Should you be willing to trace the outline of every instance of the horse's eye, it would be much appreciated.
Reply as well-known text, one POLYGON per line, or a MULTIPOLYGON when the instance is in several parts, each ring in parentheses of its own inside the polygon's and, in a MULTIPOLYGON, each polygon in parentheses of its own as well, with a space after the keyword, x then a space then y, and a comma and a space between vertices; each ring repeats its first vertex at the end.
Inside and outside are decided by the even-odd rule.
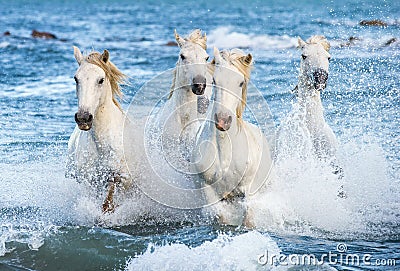
POLYGON ((209 60, 209 56, 207 56, 206 59, 207 62, 209 60))
POLYGON ((78 84, 78 80, 76 76, 74 76, 75 83, 78 84))
POLYGON ((328 61, 332 60, 331 59, 331 57, 328 57, 328 61))
POLYGON ((102 79, 99 79, 98 84, 101 85, 104 83, 104 78, 100 78, 102 79))
POLYGON ((215 85, 216 85, 215 79, 213 77, 213 81, 212 84, 215 85))
POLYGON ((239 86, 242 87, 244 83, 244 81, 242 81, 239 86))
POLYGON ((180 54, 180 58, 183 60, 185 60, 186 57, 182 54, 180 54))
POLYGON ((308 57, 306 55, 302 54, 302 59, 304 60, 308 57))

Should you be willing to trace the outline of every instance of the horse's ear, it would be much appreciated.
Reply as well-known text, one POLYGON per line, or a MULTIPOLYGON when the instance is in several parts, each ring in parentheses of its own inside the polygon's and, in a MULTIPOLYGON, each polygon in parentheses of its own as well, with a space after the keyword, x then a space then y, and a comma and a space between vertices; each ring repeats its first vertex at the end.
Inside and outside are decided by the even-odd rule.
POLYGON ((176 30, 175 28, 174 33, 175 37, 177 44, 178 42, 179 47, 182 47, 185 42, 185 40, 181 37, 179 35, 176 30))
POLYGON ((103 54, 101 56, 101 60, 105 63, 107 63, 109 59, 109 51, 105 49, 103 52, 103 54))
POLYGON ((218 48, 214 46, 214 51, 213 49, 214 53, 214 57, 215 61, 216 64, 220 64, 222 61, 222 59, 218 48))
POLYGON ((298 38, 298 48, 300 48, 306 45, 306 42, 304 41, 299 37, 298 38))
POLYGON ((82 59, 83 61, 83 56, 79 48, 75 46, 73 46, 74 52, 74 56, 78 64, 81 65, 82 59))
POLYGON ((248 66, 250 66, 252 64, 252 60, 253 58, 251 54, 249 53, 248 55, 244 57, 243 62, 248 66))
POLYGON ((204 33, 203 38, 206 42, 207 40, 207 38, 206 33, 204 33))

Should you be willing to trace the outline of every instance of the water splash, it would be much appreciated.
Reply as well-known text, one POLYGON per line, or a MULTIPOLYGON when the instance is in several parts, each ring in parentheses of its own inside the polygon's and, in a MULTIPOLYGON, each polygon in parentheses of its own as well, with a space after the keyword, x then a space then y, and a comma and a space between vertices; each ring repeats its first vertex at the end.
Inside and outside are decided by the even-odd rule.
POLYGON ((183 244, 172 244, 161 246, 150 244, 144 254, 134 258, 129 261, 125 270, 152 270, 156 269, 161 270, 257 270, 259 266, 257 256, 267 250, 272 254, 278 254, 281 252, 276 243, 266 234, 262 234, 256 231, 252 231, 238 236, 232 237, 225 234, 220 234, 214 241, 208 241, 197 247, 189 247, 183 244))
POLYGON ((336 162, 343 168, 344 176, 340 178, 333 172, 331 161, 322 161, 313 154, 312 141, 309 133, 303 127, 301 118, 295 107, 281 125, 281 129, 277 136, 277 158, 274 178, 269 186, 263 192, 252 199, 249 204, 252 210, 256 226, 262 229, 292 234, 338 238, 354 238, 362 236, 367 239, 389 239, 399 235, 398 227, 399 221, 396 212, 400 206, 398 199, 400 194, 394 186, 388 170, 389 166, 384 152, 381 146, 372 139, 367 140, 367 135, 360 139, 355 137, 353 133, 341 136, 336 162), (346 194, 346 198, 338 197, 339 193, 342 188, 346 194))

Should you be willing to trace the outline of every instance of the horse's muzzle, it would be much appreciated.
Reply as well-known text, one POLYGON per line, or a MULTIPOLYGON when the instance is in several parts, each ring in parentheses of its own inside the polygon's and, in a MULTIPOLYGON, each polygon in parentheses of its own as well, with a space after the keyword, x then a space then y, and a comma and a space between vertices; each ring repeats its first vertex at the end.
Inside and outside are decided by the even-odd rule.
POLYGON ((230 129, 232 122, 232 116, 231 116, 226 113, 217 113, 214 115, 216 128, 221 131, 226 131, 230 129))
POLYGON ((93 115, 86 111, 78 111, 75 115, 75 120, 77 124, 79 129, 82 130, 87 131, 91 129, 93 120, 93 115))
POLYGON ((318 70, 314 71, 313 76, 314 86, 316 90, 320 91, 325 89, 327 84, 328 76, 328 72, 323 69, 316 69, 318 70))
POLYGON ((206 78, 203 76, 198 75, 193 78, 191 88, 192 88, 192 92, 197 95, 203 95, 206 87, 206 78))

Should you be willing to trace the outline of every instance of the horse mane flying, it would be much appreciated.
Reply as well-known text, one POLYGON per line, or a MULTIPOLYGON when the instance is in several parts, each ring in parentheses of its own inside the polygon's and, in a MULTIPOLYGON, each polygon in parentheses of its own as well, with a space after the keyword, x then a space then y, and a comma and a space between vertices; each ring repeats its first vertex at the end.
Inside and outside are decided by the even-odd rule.
POLYGON ((308 45, 309 44, 321 44, 326 51, 329 52, 330 48, 330 44, 326 38, 325 36, 321 35, 315 35, 311 37, 307 40, 308 45))
POLYGON ((96 65, 104 70, 106 77, 109 81, 111 86, 113 103, 121 110, 122 110, 121 106, 118 99, 122 99, 123 95, 121 91, 121 84, 127 84, 127 76, 123 73, 109 60, 105 62, 102 58, 102 54, 96 51, 91 53, 85 57, 85 61, 92 64, 96 65))
MULTIPOLYGON (((240 73, 242 73, 245 79, 245 81, 242 87, 242 94, 241 101, 240 105, 236 109, 236 115, 239 120, 239 124, 242 119, 243 113, 246 106, 247 98, 247 87, 250 80, 251 71, 253 66, 253 63, 251 54, 247 55, 240 49, 235 48, 229 51, 224 50, 220 52, 221 56, 224 60, 228 62, 238 69, 240 73)), ((215 67, 215 57, 211 63, 212 74, 215 67)))
MULTIPOLYGON (((205 50, 207 49, 207 39, 206 34, 202 35, 202 33, 201 29, 196 29, 192 31, 187 38, 184 38, 185 40, 198 45, 205 50)), ((170 92, 168 98, 169 100, 172 96, 175 88, 176 74, 176 67, 173 71, 173 78, 171 88, 170 87, 170 92)))

